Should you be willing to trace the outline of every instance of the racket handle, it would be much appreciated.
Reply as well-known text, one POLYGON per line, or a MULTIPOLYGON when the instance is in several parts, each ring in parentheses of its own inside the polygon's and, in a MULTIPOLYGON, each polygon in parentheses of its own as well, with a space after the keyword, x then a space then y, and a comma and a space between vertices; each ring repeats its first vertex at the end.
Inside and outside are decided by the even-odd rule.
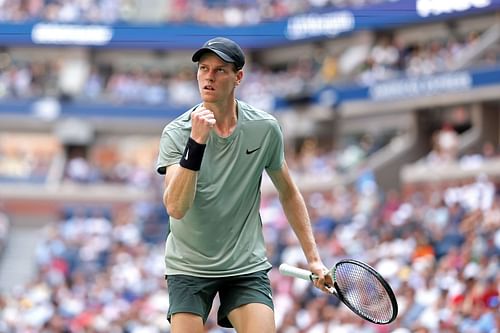
POLYGON ((279 266, 279 270, 281 274, 298 278, 305 280, 309 280, 312 281, 313 277, 312 273, 310 271, 293 266, 292 266, 288 264, 284 263, 279 266))

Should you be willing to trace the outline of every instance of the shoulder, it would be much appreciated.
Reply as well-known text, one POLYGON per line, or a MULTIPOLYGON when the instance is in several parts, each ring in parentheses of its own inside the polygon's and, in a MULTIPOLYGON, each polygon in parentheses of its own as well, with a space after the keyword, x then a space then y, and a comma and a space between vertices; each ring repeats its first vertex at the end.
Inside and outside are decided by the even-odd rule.
POLYGON ((164 136, 165 134, 179 131, 191 130, 191 112, 198 106, 194 106, 168 123, 164 128, 162 132, 164 136))
POLYGON ((265 111, 259 109, 249 104, 242 101, 238 100, 238 107, 240 112, 240 116, 247 122, 252 122, 256 121, 259 122, 266 123, 272 126, 279 126, 278 120, 271 114, 265 111))

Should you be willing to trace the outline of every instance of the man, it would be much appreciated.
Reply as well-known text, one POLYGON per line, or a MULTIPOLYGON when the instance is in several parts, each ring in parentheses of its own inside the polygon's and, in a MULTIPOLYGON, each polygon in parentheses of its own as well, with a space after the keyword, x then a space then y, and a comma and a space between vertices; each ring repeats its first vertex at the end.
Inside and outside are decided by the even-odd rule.
POLYGON ((279 125, 274 117, 243 102, 235 99, 235 89, 242 81, 245 58, 241 49, 233 40, 217 37, 206 42, 192 57, 193 62, 198 62, 197 79, 202 102, 167 125, 162 133, 157 169, 160 174, 165 174, 164 204, 170 216, 170 231, 166 243, 166 270, 170 304, 168 315, 173 333, 201 333, 215 297, 219 293, 218 324, 224 327, 234 327, 237 332, 275 333, 271 288, 267 274, 272 267, 267 259, 259 212, 261 176, 265 169, 277 189, 286 215, 302 247, 311 271, 319 276, 315 286, 326 292, 325 284, 332 284, 331 278, 318 254, 304 200, 290 176, 284 157, 283 139, 279 125))

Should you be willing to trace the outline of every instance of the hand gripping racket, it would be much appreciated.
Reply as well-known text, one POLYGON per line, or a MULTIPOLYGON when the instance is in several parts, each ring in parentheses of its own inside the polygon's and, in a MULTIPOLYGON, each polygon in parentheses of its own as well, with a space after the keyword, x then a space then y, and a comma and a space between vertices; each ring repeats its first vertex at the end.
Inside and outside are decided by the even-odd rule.
MULTIPOLYGON (((397 301, 391 288, 381 275, 370 266, 365 263, 351 259, 338 261, 330 271, 334 283, 331 293, 338 297, 343 303, 355 313, 366 320, 378 324, 387 324, 392 322, 396 318, 398 311, 397 301)), ((311 281, 318 279, 316 275, 307 270, 292 266, 284 263, 280 265, 279 270, 281 274, 311 281)))

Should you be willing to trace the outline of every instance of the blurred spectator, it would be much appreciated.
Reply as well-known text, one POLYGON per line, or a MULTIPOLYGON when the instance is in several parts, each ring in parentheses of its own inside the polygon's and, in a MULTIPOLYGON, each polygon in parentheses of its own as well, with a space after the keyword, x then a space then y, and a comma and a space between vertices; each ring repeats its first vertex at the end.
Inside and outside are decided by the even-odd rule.
POLYGON ((427 158, 427 162, 430 164, 445 164, 455 162, 458 160, 458 152, 459 138, 458 134, 453 127, 449 123, 444 123, 441 128, 433 133, 432 138, 432 149, 427 158))
POLYGON ((91 168, 86 159, 82 156, 76 156, 70 158, 67 165, 67 177, 72 180, 78 182, 85 183, 91 181, 91 168))
POLYGON ((34 182, 37 183, 46 181, 50 169, 55 159, 61 151, 61 146, 58 140, 52 135, 8 132, 0 133, 0 180, 9 182, 16 181, 34 182))
MULTIPOLYGON (((477 33, 462 43, 452 42, 453 36, 444 41, 430 39, 417 45, 400 45, 391 38, 383 36, 370 47, 367 40, 361 47, 367 50, 359 52, 355 64, 343 70, 342 57, 353 58, 349 55, 350 49, 342 53, 335 53, 322 45, 311 46, 310 53, 288 62, 272 65, 254 64, 242 82, 238 97, 253 103, 264 109, 273 110, 276 100, 292 101, 313 95, 327 84, 334 84, 354 80, 367 85, 404 75, 417 76, 433 74, 451 69, 454 62, 466 48, 473 47, 478 35, 477 33)), ((128 104, 167 105, 181 108, 198 102, 194 68, 181 66, 173 69, 152 69, 146 64, 130 68, 119 67, 115 64, 99 64, 91 61, 88 65, 90 69, 81 86, 70 92, 64 90, 59 84, 63 66, 56 61, 41 62, 34 60, 30 62, 13 58, 6 52, 4 56, 8 61, 3 62, 5 67, 0 73, 0 98, 13 98, 17 99, 38 98, 49 96, 84 102, 106 102, 113 105, 128 104)))
MULTIPOLYGON (((173 0, 171 1, 162 1, 164 8, 157 8, 160 12, 165 13, 160 19, 164 22, 195 22, 216 25, 236 26, 253 24, 282 18, 287 16, 304 13, 316 8, 361 7, 369 4, 391 0, 361 0, 357 1, 341 0, 330 1, 326 0, 311 0, 289 1, 284 0, 246 1, 233 1, 227 0, 217 1, 205 0, 197 1, 173 0)), ((42 20, 52 22, 77 22, 104 23, 147 21, 158 21, 158 13, 149 13, 145 4, 116 0, 67 1, 61 0, 33 0, 27 1, 5 0, 0 3, 0 21, 10 21, 19 22, 35 20, 42 20)))
MULTIPOLYGON (((306 138, 289 162, 295 176, 326 179, 354 170, 362 171, 355 188, 339 186, 328 190, 308 192, 306 200, 322 255, 332 263, 343 257, 359 258, 378 268, 389 280, 397 295, 400 311, 398 321, 386 327, 378 327, 360 320, 334 298, 323 298, 305 281, 283 277, 274 268, 270 273, 276 298, 276 322, 280 333, 327 332, 405 333, 410 332, 495 332, 499 331, 498 311, 499 307, 500 207, 497 184, 480 174, 474 181, 437 189, 429 197, 419 191, 404 199, 397 189, 383 193, 377 186, 375 177, 364 161, 388 142, 387 137, 366 135, 348 140, 334 148, 321 145, 317 139, 306 138)), ((37 277, 28 284, 0 294, 0 332, 170 332, 165 316, 168 300, 163 273, 164 229, 168 228, 164 208, 142 203, 115 216, 105 209, 75 209, 47 227, 36 246, 37 277)), ((184 68, 173 73, 144 68, 107 70, 94 65, 79 98, 124 103, 169 104, 181 106, 194 103, 197 88, 193 81, 194 72, 184 68)), ((472 34, 462 42, 453 38, 414 45, 401 45, 390 39, 382 38, 373 45, 359 74, 362 81, 369 84, 405 73, 409 75, 426 75, 448 69, 466 47, 476 44, 478 35, 472 34)), ((86 154, 70 157, 66 164, 67 179, 83 182, 117 182, 143 188, 163 185, 151 176, 157 138, 151 146, 146 142, 134 146, 129 142, 99 142, 86 154)), ((311 59, 300 58, 283 68, 255 65, 244 80, 241 92, 245 98, 259 100, 266 110, 276 97, 300 96, 314 90, 311 81, 323 85, 341 78, 336 56, 325 51, 311 59)), ((313 7, 362 5, 376 0, 356 1, 194 1, 172 0, 170 21, 186 22, 191 20, 213 24, 241 25, 303 12, 313 7)), ((116 0, 75 2, 51 1, 46 7, 44 0, 24 1, 3 0, 0 4, 0 20, 21 21, 39 18, 60 21, 114 22, 130 17, 131 3, 116 0)), ((0 73, 0 97, 30 98, 57 94, 58 64, 25 63, 14 61, 0 73)), ((262 201, 262 218, 269 255, 275 267, 282 262, 301 265, 305 262, 299 254, 297 240, 283 230, 285 215, 276 205, 277 199, 271 195, 262 201)), ((48 153, 6 148, 2 137, 0 149, 0 177, 45 175, 51 162, 62 147, 54 143, 46 145, 55 148, 48 153)), ((437 166, 457 159, 458 135, 448 126, 444 126, 436 134, 429 160, 437 166)), ((485 142, 482 153, 460 158, 470 166, 472 159, 483 161, 498 156, 498 147, 485 142)), ((5 240, 10 221, 0 214, 0 242, 5 240)), ((230 332, 215 325, 215 316, 211 314, 206 329, 213 333, 230 332)), ((487 54, 490 60, 499 60, 494 54, 487 54)))
MULTIPOLYGON (((1 258, 4 250, 7 244, 8 237, 10 229, 10 219, 6 213, 4 211, 2 203, 0 201, 0 260, 1 258)), ((0 304, 2 299, 0 295, 0 304)))
MULTIPOLYGON (((344 256, 361 259, 377 268, 390 282, 396 293, 400 307, 400 315, 395 323, 384 327, 384 332, 494 332, 499 329, 495 316, 498 311, 498 269, 500 249, 499 198, 481 178, 479 183, 441 189, 432 196, 415 195, 404 201, 396 190, 385 193, 374 192, 377 204, 362 205, 364 193, 353 188, 336 188, 329 191, 308 193, 305 197, 322 255, 331 264, 344 256), (491 198, 485 201, 469 200, 449 201, 448 194, 454 191, 454 198, 476 198, 479 188, 491 198)), ((146 243, 143 226, 156 209, 150 205, 139 206, 112 216, 106 209, 73 209, 60 220, 47 227, 43 238, 37 248, 38 277, 29 285, 24 286, 15 293, 3 295, 5 306, 0 315, 0 326, 12 331, 49 331, 55 327, 64 327, 69 332, 79 332, 85 329, 97 332, 170 332, 164 314, 169 302, 163 278, 163 239, 146 243)), ((276 317, 278 332, 291 333, 336 331, 378 333, 378 328, 361 320, 335 299, 320 294, 306 281, 280 276, 274 268, 270 273, 276 301, 276 317)), ((285 218, 282 210, 276 208, 276 199, 271 195, 262 201, 262 215, 268 251, 275 267, 282 261, 302 266, 305 260, 299 254, 297 240, 282 228, 285 218)), ((214 333, 231 332, 213 325, 215 318, 211 313, 206 330, 214 333)), ((318 148, 310 141, 303 152, 307 157, 318 148)), ((315 170, 315 163, 306 163, 302 171, 315 170)), ((166 221, 159 218, 156 223, 165 226, 166 221)))
POLYGON ((492 142, 488 141, 483 143, 481 148, 481 152, 477 153, 466 154, 460 157, 459 162, 462 167, 467 168, 476 168, 481 166, 484 162, 492 159, 498 157, 498 153, 497 149, 492 142))

